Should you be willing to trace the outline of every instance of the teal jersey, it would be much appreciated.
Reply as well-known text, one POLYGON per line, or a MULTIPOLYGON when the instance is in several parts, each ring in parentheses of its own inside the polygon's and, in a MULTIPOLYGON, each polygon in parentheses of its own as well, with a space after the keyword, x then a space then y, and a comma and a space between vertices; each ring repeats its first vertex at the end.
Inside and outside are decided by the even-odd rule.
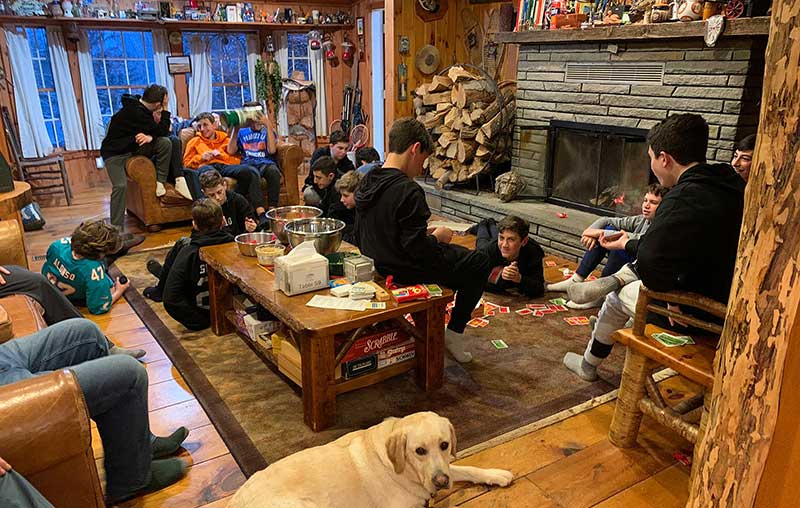
POLYGON ((87 306, 91 314, 103 314, 110 310, 112 303, 112 295, 111 290, 115 282, 107 275, 105 264, 99 261, 88 259, 75 259, 72 254, 71 237, 65 237, 52 243, 48 249, 45 262, 42 268, 42 274, 54 285, 59 288, 68 299, 74 303, 87 306))

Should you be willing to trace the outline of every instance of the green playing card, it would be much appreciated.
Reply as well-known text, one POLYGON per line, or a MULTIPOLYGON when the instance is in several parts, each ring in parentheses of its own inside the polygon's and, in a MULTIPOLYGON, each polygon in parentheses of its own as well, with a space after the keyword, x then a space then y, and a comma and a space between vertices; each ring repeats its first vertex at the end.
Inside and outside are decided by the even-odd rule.
POLYGON ((555 305, 566 305, 568 301, 562 298, 555 298, 550 300, 549 301, 549 302, 555 305))
POLYGON ((497 349, 507 349, 508 345, 502 340, 497 339, 499 340, 491 340, 492 345, 497 349))

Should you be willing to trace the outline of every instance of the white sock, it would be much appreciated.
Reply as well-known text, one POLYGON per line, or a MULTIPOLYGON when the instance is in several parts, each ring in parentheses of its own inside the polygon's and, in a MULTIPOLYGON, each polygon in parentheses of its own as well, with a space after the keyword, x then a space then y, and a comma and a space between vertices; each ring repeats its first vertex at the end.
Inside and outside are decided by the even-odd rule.
POLYGON ((160 197, 165 195, 166 194, 166 190, 163 183, 157 181, 156 184, 156 197, 160 197))
POLYGON ((583 277, 576 273, 573 273, 571 277, 560 282, 548 284, 546 289, 549 291, 556 291, 565 292, 569 287, 573 285, 584 281, 584 277, 583 277))
POLYGON ((464 351, 463 344, 464 334, 455 332, 449 329, 446 329, 445 334, 445 344, 447 349, 454 358, 460 363, 469 363, 472 359, 471 353, 464 351))
POLYGON ((177 177, 175 180, 175 189, 179 194, 187 199, 192 200, 192 196, 184 177, 177 177))

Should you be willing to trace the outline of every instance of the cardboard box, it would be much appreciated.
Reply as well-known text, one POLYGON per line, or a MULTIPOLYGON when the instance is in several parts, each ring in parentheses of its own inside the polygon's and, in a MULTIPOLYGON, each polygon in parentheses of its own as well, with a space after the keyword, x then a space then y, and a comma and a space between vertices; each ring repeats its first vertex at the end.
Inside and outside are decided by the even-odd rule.
POLYGON ((259 334, 269 334, 277 330, 280 325, 280 321, 275 320, 265 321, 261 321, 257 319, 255 313, 243 316, 242 320, 244 329, 241 330, 252 340, 256 340, 259 334))
MULTIPOLYGON (((302 387, 302 378, 301 357, 299 351, 294 347, 292 343, 286 340, 279 340, 280 349, 277 355, 278 365, 279 371, 291 379, 297 385, 302 387)), ((275 337, 273 334, 273 346, 275 342, 275 337)))
MULTIPOLYGON (((400 327, 392 327, 387 329, 363 336, 356 340, 343 358, 343 362, 351 360, 377 352, 383 349, 398 345, 405 342, 409 339, 408 333, 400 327)), ((340 343, 346 339, 338 337, 336 341, 340 343)))
POLYGON ((275 258, 275 286, 287 295, 292 296, 328 287, 329 271, 328 262, 326 258, 316 252, 313 241, 306 241, 294 249, 287 255, 275 258))

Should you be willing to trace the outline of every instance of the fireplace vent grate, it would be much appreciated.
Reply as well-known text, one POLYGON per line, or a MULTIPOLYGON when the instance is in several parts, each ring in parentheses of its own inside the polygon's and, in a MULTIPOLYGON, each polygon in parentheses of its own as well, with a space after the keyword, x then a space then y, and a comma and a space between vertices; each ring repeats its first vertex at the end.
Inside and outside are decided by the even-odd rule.
POLYGON ((588 82, 622 84, 652 84, 663 85, 665 63, 635 63, 588 63, 584 64, 568 63, 566 69, 566 81, 581 83, 588 82))

